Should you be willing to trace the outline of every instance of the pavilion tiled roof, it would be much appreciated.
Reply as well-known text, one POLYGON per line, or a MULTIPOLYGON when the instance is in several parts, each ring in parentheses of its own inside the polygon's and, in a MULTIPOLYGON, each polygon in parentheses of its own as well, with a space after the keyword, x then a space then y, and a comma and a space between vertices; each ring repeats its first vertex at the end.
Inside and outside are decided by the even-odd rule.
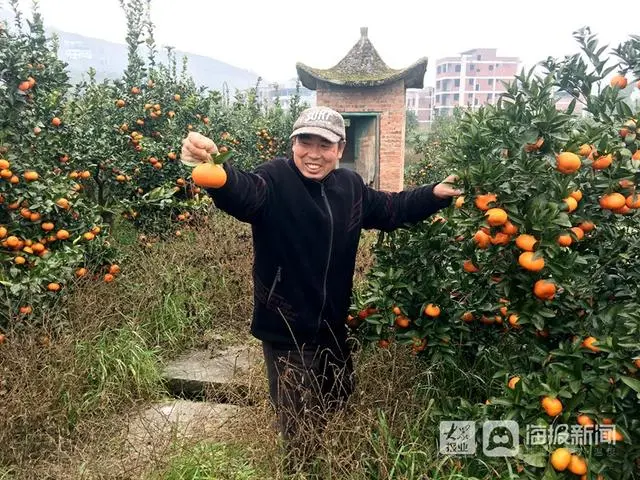
POLYGON ((361 38, 340 62, 330 69, 318 69, 310 67, 301 63, 297 63, 296 68, 301 82, 307 89, 316 90, 318 81, 324 82, 335 85, 354 87, 369 87, 385 85, 403 79, 405 83, 405 88, 422 88, 428 59, 423 57, 407 68, 398 70, 388 67, 377 52, 367 35, 367 27, 362 27, 361 32, 361 38))

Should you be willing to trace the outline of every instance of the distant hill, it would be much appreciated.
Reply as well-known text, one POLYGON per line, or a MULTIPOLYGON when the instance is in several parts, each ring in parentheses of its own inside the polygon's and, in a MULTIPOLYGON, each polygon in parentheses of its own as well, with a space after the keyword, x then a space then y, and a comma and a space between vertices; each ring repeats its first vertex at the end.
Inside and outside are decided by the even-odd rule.
MULTIPOLYGON (((73 83, 77 82, 92 66, 96 71, 96 79, 101 80, 108 78, 113 79, 121 77, 127 65, 127 48, 125 44, 119 44, 54 29, 46 28, 48 36, 54 33, 59 37, 60 45, 58 54, 60 59, 68 64, 68 72, 73 83)), ((258 78, 258 74, 225 63, 208 57, 183 52, 175 50, 178 73, 182 68, 182 58, 186 55, 188 59, 188 71, 197 85, 202 85, 215 90, 221 90, 225 82, 232 94, 236 89, 244 89, 254 86, 258 78)), ((4 19, 11 23, 13 13, 5 9, 0 8, 0 20, 4 19)), ((157 61, 167 63, 166 51, 158 46, 157 61)), ((147 48, 143 43, 140 47, 140 54, 147 61, 147 48)))

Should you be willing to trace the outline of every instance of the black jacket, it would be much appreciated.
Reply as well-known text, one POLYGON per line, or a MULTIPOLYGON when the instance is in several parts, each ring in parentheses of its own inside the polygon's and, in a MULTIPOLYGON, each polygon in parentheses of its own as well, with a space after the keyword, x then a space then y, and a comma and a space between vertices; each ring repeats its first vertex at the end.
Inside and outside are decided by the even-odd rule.
POLYGON ((238 219, 252 225, 254 253, 254 308, 251 331, 254 336, 265 341, 287 345, 306 343, 329 344, 346 337, 345 322, 350 304, 356 255, 362 228, 388 231, 420 221, 450 204, 451 199, 441 200, 433 195, 433 185, 397 193, 383 192, 367 187, 359 175, 348 169, 335 169, 320 182, 305 178, 292 160, 276 159, 261 165, 251 174, 226 164, 227 182, 221 189, 207 189, 217 207, 238 219))

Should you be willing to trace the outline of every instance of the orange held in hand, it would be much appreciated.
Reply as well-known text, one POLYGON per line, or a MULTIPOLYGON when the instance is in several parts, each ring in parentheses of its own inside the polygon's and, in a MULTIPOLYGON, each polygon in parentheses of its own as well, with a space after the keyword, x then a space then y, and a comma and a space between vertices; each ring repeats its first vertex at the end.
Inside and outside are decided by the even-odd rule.
POLYGON ((195 184, 202 187, 209 188, 219 188, 225 185, 227 179, 227 175, 223 167, 220 165, 206 162, 208 163, 203 163, 195 167, 192 172, 192 177, 195 184))

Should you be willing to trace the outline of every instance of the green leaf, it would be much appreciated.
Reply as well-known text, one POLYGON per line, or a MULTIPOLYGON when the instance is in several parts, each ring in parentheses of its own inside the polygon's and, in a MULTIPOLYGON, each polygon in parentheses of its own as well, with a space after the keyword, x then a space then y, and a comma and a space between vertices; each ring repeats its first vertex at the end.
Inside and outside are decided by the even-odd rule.
POLYGON ((546 465, 548 460, 546 455, 542 452, 537 453, 528 453, 521 456, 522 460, 529 465, 540 468, 544 468, 546 465))
POLYGON ((636 379, 630 377, 624 376, 620 376, 621 380, 631 388, 637 392, 640 393, 640 381, 636 379))

